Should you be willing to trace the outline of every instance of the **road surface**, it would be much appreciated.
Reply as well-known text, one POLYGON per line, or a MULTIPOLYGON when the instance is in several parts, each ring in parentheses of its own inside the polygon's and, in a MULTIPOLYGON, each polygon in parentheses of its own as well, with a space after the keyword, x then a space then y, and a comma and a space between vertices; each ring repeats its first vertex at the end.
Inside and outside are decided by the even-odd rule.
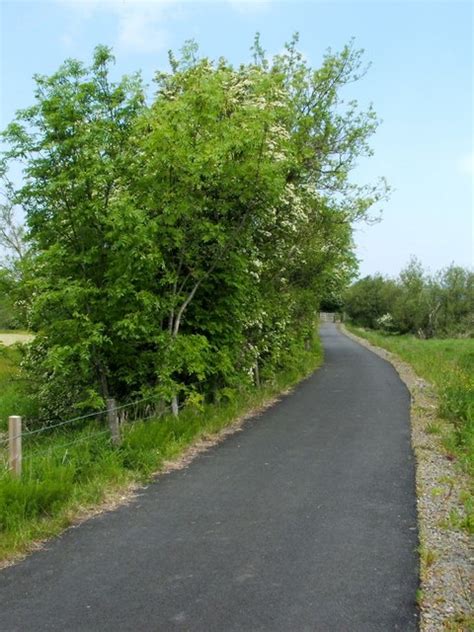
POLYGON ((245 425, 244 429, 195 459, 187 469, 162 476, 146 488, 132 504, 90 520, 64 534, 22 562, 0 573, 0 628, 2 632, 83 631, 171 631, 223 632, 246 631, 408 632, 417 629, 416 594, 418 574, 414 461, 410 445, 409 394, 391 365, 340 333, 333 324, 322 325, 325 364, 279 403, 245 425))

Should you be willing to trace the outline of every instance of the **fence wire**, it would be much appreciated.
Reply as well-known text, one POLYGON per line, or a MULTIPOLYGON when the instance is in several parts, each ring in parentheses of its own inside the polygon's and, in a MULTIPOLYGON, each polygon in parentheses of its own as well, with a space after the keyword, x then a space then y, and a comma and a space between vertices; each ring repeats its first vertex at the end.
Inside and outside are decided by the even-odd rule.
POLYGON ((59 451, 64 449, 106 434, 110 434, 108 429, 98 432, 89 434, 71 441, 59 445, 53 444, 47 448, 39 451, 34 451, 22 458, 22 460, 25 461, 33 458, 40 457, 55 451, 59 451))
MULTIPOLYGON (((92 419, 94 417, 102 416, 106 417, 109 412, 123 411, 131 407, 136 407, 140 404, 157 398, 159 396, 151 396, 108 409, 92 412, 63 421, 55 423, 45 423, 42 427, 32 430, 27 430, 23 431, 18 435, 13 436, 12 439, 16 439, 20 437, 27 437, 35 435, 65 426, 80 421, 92 419)), ((119 414, 119 423, 124 423, 128 420, 128 416, 119 414)), ((4 439, 0 440, 0 445, 7 444, 9 443, 9 438, 7 437, 4 439)), ((132 421, 139 419, 136 416, 132 421)))
MULTIPOLYGON (((109 409, 93 412, 55 423, 49 424, 37 429, 25 431, 13 437, 7 437, 0 439, 0 447, 7 446, 10 441, 22 437, 36 437, 40 438, 44 432, 61 428, 80 421, 91 420, 100 416, 106 418, 107 414, 116 411, 120 427, 132 426, 141 421, 158 420, 170 413, 169 407, 161 398, 153 405, 153 401, 159 396, 150 396, 145 398, 117 406, 109 409)), ((91 432, 61 444, 53 444, 36 451, 32 445, 28 454, 22 456, 23 462, 47 455, 51 455, 71 447, 97 438, 106 435, 111 439, 109 427, 97 432, 91 432)), ((5 458, 0 460, 0 470, 9 470, 9 464, 8 457, 5 453, 5 458)), ((178 406, 178 410, 182 410, 185 405, 184 401, 178 406)))

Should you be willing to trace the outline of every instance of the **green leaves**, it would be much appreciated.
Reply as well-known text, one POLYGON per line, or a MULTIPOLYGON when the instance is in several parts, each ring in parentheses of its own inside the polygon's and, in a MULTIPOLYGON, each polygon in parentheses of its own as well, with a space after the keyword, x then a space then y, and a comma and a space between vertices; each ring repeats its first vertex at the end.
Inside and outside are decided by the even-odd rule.
POLYGON ((31 351, 30 372, 44 415, 58 414, 68 408, 94 406, 111 395, 122 401, 141 392, 154 392, 198 403, 252 382, 258 374, 266 379, 291 360, 293 351, 311 341, 319 299, 338 296, 354 271, 351 221, 364 218, 381 191, 352 187, 348 177, 356 157, 368 151, 367 141, 378 123, 371 111, 361 113, 352 101, 343 110, 340 92, 361 73, 361 54, 350 46, 338 54, 327 53, 320 69, 312 69, 297 48, 297 36, 272 60, 267 59, 257 36, 253 46, 254 63, 235 68, 222 57, 218 62, 199 58, 196 44, 187 41, 178 59, 170 54, 171 72, 157 73, 155 98, 147 107, 139 75, 110 81, 111 50, 97 46, 90 66, 68 59, 52 77, 36 77, 35 105, 21 112, 3 135, 9 146, 3 160, 24 160, 25 181, 14 195, 26 210, 34 259, 30 280, 31 324, 40 331, 31 351))
POLYGON ((354 322, 371 328, 398 333, 412 333, 424 338, 454 336, 471 336, 474 329, 474 274, 467 269, 452 265, 434 275, 428 274, 417 259, 413 258, 401 272, 398 279, 387 279, 379 275, 362 279, 353 285, 346 293, 345 309, 354 322))

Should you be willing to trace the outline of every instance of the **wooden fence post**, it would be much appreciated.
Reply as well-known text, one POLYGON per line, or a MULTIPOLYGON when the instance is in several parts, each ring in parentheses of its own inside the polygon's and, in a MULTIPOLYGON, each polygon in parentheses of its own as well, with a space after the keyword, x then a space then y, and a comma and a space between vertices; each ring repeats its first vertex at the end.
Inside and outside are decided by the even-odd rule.
POLYGON ((172 413, 174 417, 178 417, 179 413, 179 406, 178 399, 177 395, 173 395, 171 401, 171 405, 172 413))
POLYGON ((19 416, 9 416, 9 468, 13 475, 17 477, 21 477, 22 461, 22 439, 21 434, 22 418, 19 416))
POLYGON ((117 446, 120 442, 120 431, 119 427, 118 418, 115 399, 111 398, 107 400, 107 417, 110 430, 111 433, 112 443, 117 446))
POLYGON ((260 376, 259 369, 258 358, 255 363, 253 371, 254 371, 254 376, 255 386, 258 388, 260 388, 260 376))

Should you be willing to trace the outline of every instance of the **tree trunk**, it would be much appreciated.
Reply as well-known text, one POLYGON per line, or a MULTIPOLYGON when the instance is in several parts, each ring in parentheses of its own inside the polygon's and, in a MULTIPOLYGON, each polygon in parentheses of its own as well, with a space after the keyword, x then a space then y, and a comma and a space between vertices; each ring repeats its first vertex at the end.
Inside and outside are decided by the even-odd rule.
POLYGON ((100 360, 97 365, 97 369, 101 386, 102 396, 105 400, 109 399, 110 395, 109 394, 108 382, 106 372, 104 366, 100 360))
POLYGON ((181 322, 181 319, 187 307, 192 300, 203 279, 201 278, 194 286, 186 299, 181 306, 176 315, 174 319, 174 325, 172 329, 172 334, 175 338, 178 334, 181 322))

